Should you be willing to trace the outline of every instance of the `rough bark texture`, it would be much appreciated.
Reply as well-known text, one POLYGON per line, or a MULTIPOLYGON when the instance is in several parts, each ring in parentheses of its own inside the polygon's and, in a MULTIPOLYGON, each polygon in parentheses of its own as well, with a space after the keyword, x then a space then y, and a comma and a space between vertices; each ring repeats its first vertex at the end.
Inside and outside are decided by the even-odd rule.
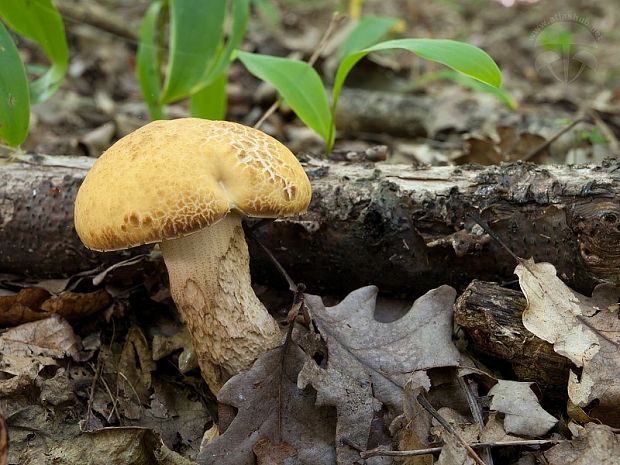
MULTIPOLYGON (((464 288, 473 278, 488 280, 512 279, 515 262, 499 244, 484 235, 468 215, 473 213, 486 221, 513 252, 520 256, 553 263, 562 277, 579 291, 588 292, 599 279, 620 283, 620 162, 613 161, 599 167, 545 167, 527 164, 514 164, 497 167, 474 166, 419 168, 404 165, 331 163, 312 159, 304 163, 314 189, 312 205, 304 217, 273 222, 255 230, 255 234, 276 256, 295 281, 305 282, 312 292, 331 290, 345 292, 366 284, 377 284, 381 290, 415 295, 445 283, 464 288)), ((78 186, 92 160, 56 157, 38 157, 29 163, 13 163, 0 167, 0 272, 59 277, 93 267, 102 261, 117 261, 123 254, 94 254, 83 248, 73 230, 73 200, 78 186)), ((253 271, 258 280, 281 281, 266 257, 254 244, 250 243, 253 271)))
POLYGON ((547 393, 555 397, 566 396, 569 369, 572 365, 568 359, 554 352, 553 345, 537 337, 525 328, 522 322, 522 314, 527 304, 525 297, 521 292, 504 288, 495 283, 485 282, 474 280, 457 300, 455 307, 455 321, 467 332, 474 351, 509 363, 519 381, 532 381, 538 383, 547 393))

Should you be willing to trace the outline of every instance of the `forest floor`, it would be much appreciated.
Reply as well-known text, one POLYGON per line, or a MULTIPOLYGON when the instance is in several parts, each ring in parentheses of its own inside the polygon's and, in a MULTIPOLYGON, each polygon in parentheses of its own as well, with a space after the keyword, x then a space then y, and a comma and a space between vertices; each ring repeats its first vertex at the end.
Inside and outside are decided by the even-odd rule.
MULTIPOLYGON (((549 264, 521 260, 511 280, 498 276, 499 285, 474 281, 446 286, 424 289, 391 289, 388 296, 370 285, 352 291, 306 282, 305 317, 299 318, 284 347, 263 355, 250 370, 231 379, 216 399, 200 376, 188 336, 170 298, 167 276, 156 251, 112 266, 102 266, 66 276, 23 276, 0 269, 0 405, 6 426, 0 429, 0 450, 6 447, 6 428, 10 439, 8 464, 104 463, 112 464, 332 464, 428 464, 513 463, 517 464, 616 463, 620 454, 620 325, 618 315, 618 275, 604 277, 590 298, 592 288, 572 290, 549 264), (389 452, 431 448, 427 455, 391 456, 389 452)), ((397 37, 451 38, 471 43, 487 51, 503 72, 505 94, 494 94, 459 85, 438 66, 404 53, 370 55, 352 71, 337 116, 338 135, 334 151, 325 156, 323 142, 284 106, 267 118, 260 128, 284 143, 302 159, 374 168, 397 163, 412 167, 532 163, 538 165, 602 165, 612 180, 620 151, 620 9, 614 1, 520 2, 510 8, 491 0, 425 2, 369 0, 363 3, 363 13, 400 18, 397 37), (541 36, 557 34, 568 28, 574 53, 564 56, 541 46, 541 36)), ((51 99, 34 107, 25 153, 96 158, 113 143, 149 121, 134 71, 139 21, 149 4, 145 1, 99 0, 108 22, 97 26, 65 17, 71 64, 65 82, 51 99), (105 24, 123 25, 125 37, 105 24)), ((274 8, 254 11, 243 45, 244 50, 309 60, 343 1, 259 2, 274 8)), ((227 119, 253 126, 278 98, 276 90, 252 77, 237 61, 230 68, 227 119)), ((284 328, 295 296, 279 280, 255 282, 255 292, 284 328)), ((350 24, 344 18, 321 52, 316 68, 328 83, 336 70, 335 53, 350 24)), ((27 61, 41 59, 37 48, 22 42, 19 47, 27 61)), ((169 117, 189 116, 186 102, 168 106, 169 117)), ((10 162, 9 151, 0 147, 0 165, 10 162)), ((479 244, 466 255, 474 262, 479 244)), ((618 197, 606 200, 617 209, 618 197)))

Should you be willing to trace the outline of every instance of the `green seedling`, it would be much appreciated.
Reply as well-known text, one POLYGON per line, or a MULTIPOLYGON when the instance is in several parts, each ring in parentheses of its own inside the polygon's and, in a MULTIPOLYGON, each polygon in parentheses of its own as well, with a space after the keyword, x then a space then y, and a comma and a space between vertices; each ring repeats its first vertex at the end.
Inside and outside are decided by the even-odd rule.
POLYGON ((137 74, 141 89, 152 119, 161 119, 165 117, 165 105, 184 99, 190 99, 190 109, 193 116, 214 119, 223 119, 226 109, 226 92, 227 72, 234 50, 238 48, 244 35, 249 13, 249 0, 211 0, 207 8, 203 0, 158 0, 151 4, 144 17, 140 28, 137 61, 137 74), (163 77, 160 72, 164 64, 165 34, 168 25, 167 58, 163 77), (227 39, 224 26, 229 15, 231 26, 227 39))
POLYGON ((331 96, 331 103, 328 103, 327 91, 318 74, 310 64, 301 61, 243 52, 238 52, 238 57, 251 73, 273 85, 301 120, 318 134, 325 141, 327 153, 332 150, 335 140, 335 114, 339 96, 345 81, 352 68, 363 58, 370 53, 392 50, 405 50, 431 61, 437 62, 486 85, 498 89, 501 85, 501 73, 496 64, 486 52, 472 45, 457 41, 440 39, 408 39, 392 40, 370 45, 384 35, 392 25, 387 21, 372 20, 360 21, 345 43, 344 51, 335 75, 331 96))
MULTIPOLYGON (((10 146, 19 146, 27 137, 31 103, 39 103, 50 97, 58 88, 62 82, 68 67, 68 50, 62 18, 50 0, 35 0, 15 2, 14 0, 0 0, 0 139, 10 146), (5 25, 16 33, 40 46, 51 63, 50 67, 44 67, 42 73, 29 83, 26 77, 24 66, 14 43, 5 25)), ((30 71, 35 71, 37 67, 32 67, 30 71)))

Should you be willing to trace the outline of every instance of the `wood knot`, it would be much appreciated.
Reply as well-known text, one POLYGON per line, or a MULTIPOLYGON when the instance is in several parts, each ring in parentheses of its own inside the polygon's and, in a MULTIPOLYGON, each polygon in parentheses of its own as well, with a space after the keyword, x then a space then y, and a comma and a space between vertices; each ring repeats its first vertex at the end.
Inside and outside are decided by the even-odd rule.
POLYGON ((594 200, 573 205, 571 209, 571 226, 578 238, 580 254, 585 263, 598 278, 620 285, 620 206, 617 202, 606 200, 594 200))

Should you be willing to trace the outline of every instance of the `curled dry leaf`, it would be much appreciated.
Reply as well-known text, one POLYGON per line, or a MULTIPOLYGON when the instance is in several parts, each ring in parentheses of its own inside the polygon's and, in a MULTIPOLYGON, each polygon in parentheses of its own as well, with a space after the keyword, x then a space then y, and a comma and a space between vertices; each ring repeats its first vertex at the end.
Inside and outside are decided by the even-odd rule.
POLYGON ((326 308, 319 296, 306 295, 306 301, 311 315, 327 344, 329 353, 327 369, 320 368, 311 359, 303 368, 298 381, 300 388, 311 384, 317 391, 317 405, 331 405, 337 407, 338 419, 336 439, 338 464, 353 463, 360 455, 349 443, 366 449, 373 414, 383 403, 397 414, 402 412, 404 386, 411 373, 431 368, 458 365, 459 353, 451 342, 452 322, 452 309, 456 294, 455 290, 448 286, 442 286, 429 292, 417 300, 404 316, 390 323, 376 321, 378 289, 372 285, 352 292, 336 306, 326 308))
POLYGON ((105 290, 101 289, 93 292, 85 293, 79 293, 68 291, 62 293, 49 299, 42 303, 41 309, 49 314, 58 314, 68 320, 74 320, 87 317, 105 308, 111 304, 111 299, 109 295, 105 290))
POLYGON ((608 426, 589 423, 585 427, 576 438, 569 442, 562 443, 553 447, 544 453, 544 455, 550 465, 617 465, 620 455, 620 435, 614 433, 608 426))
POLYGON ((15 326, 27 322, 39 320, 49 316, 47 313, 41 311, 40 307, 43 302, 49 298, 50 294, 44 289, 34 287, 21 289, 17 294, 0 296, 0 326, 15 326))
POLYGON ((536 396, 530 387, 532 383, 500 380, 487 394, 492 397, 491 409, 505 414, 504 428, 507 433, 530 437, 543 436, 557 423, 557 419, 544 410, 540 405, 536 396))
POLYGON ((553 344, 556 352, 568 358, 577 366, 583 368, 580 376, 571 371, 568 388, 569 397, 574 404, 583 407, 598 399, 598 406, 592 415, 613 425, 620 426, 620 383, 616 382, 620 374, 620 358, 618 354, 620 347, 620 322, 617 305, 620 289, 610 285, 599 285, 595 290, 592 297, 584 296, 570 289, 557 277, 555 268, 550 263, 538 263, 528 260, 518 265, 515 272, 519 277, 519 282, 529 304, 523 314, 523 323, 526 328, 537 336, 553 344))
POLYGON ((56 296, 51 296, 47 290, 38 287, 22 288, 18 294, 7 296, 0 296, 0 326, 14 326, 47 318, 53 314, 57 314, 68 320, 83 318, 103 309, 109 305, 111 301, 110 297, 104 289, 88 293, 77 293, 69 291, 63 292, 56 296))

